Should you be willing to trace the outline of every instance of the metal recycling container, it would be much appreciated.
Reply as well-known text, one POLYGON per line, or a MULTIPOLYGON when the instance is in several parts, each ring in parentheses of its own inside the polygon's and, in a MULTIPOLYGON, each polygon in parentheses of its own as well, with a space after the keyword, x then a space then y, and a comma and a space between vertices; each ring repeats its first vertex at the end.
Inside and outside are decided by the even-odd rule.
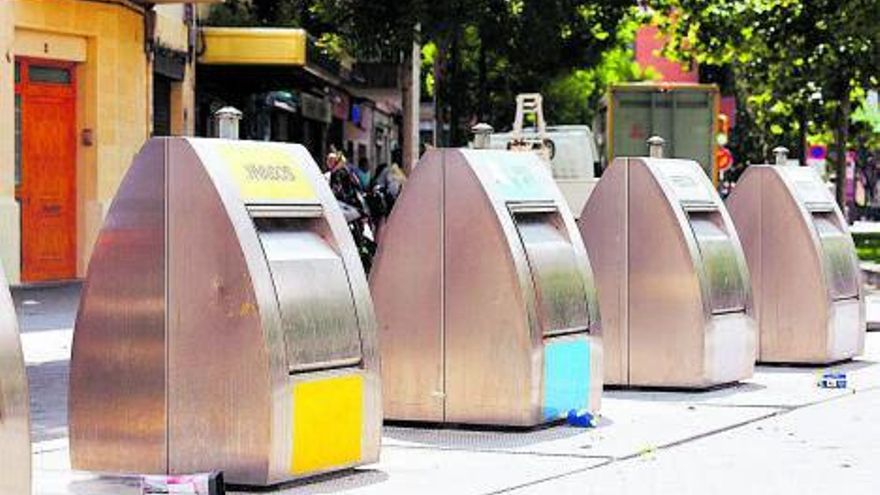
POLYGON ((92 257, 74 333, 69 405, 71 454, 75 470, 171 474, 223 470, 228 483, 265 485, 376 461, 380 445, 381 405, 375 318, 366 278, 345 220, 317 166, 302 145, 204 139, 151 139, 134 160, 109 211, 92 257))
POLYGON ((427 153, 415 169, 389 219, 370 278, 380 327, 385 418, 395 420, 529 427, 563 418, 571 411, 596 412, 600 404, 602 364, 600 321, 590 264, 569 209, 546 167, 535 154, 495 150, 442 149, 427 153))
POLYGON ((752 279, 758 328, 758 361, 765 362, 823 364, 852 358, 863 352, 866 327, 864 294, 856 252, 846 221, 830 193, 814 169, 805 167, 761 165, 748 167, 726 203, 742 242, 752 279))
POLYGON ((0 266, 0 494, 20 495, 31 493, 31 449, 29 419, 29 406, 28 385, 15 309, 9 290, 4 271, 0 266))
POLYGON ((580 230, 594 268, 603 320, 603 340, 605 348, 605 383, 614 385, 659 387, 706 388, 751 377, 754 369, 756 323, 753 318, 749 276, 741 245, 723 203, 699 164, 690 160, 651 158, 618 158, 608 169, 590 197, 580 218, 580 230))

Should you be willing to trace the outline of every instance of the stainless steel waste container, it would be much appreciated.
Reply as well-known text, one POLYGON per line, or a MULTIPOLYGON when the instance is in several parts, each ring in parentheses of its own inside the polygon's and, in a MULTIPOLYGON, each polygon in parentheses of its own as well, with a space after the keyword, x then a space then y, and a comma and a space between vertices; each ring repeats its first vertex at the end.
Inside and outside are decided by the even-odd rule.
POLYGON ((748 167, 726 203, 741 239, 751 275, 758 326, 758 360, 762 362, 807 363, 822 364, 851 358, 863 352, 866 327, 863 291, 855 248, 845 220, 827 188, 813 169, 804 167, 760 165, 748 167))
POLYGON ((344 218, 316 164, 302 146, 277 143, 172 138, 150 140, 132 164, 110 209, 92 256, 74 334, 70 391, 70 434, 72 462, 75 469, 112 472, 183 473, 222 470, 230 483, 266 485, 377 460, 380 440, 381 406, 375 319, 366 278, 344 218))
POLYGON ((700 166, 695 161, 657 158, 619 158, 608 168, 583 209, 579 227, 594 269, 603 319, 603 342, 605 346, 605 383, 617 385, 695 388, 705 388, 750 377, 754 369, 756 323, 753 318, 748 272, 739 239, 721 200, 700 166))
POLYGON ((572 216, 545 166, 535 154, 508 151, 447 149, 428 152, 417 165, 390 218, 370 277, 380 328, 385 418, 395 420, 519 426, 528 427, 558 419, 573 410, 597 412, 600 402, 602 359, 599 315, 590 266, 572 216))
POLYGON ((31 493, 31 445, 30 441, 28 385, 15 310, 2 266, 0 266, 0 494, 22 495, 31 493))

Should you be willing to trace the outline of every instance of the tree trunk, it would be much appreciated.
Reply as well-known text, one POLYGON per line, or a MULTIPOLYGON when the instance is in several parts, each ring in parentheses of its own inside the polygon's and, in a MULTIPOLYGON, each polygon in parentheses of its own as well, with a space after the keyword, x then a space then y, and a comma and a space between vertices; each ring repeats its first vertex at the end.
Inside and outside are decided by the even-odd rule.
POLYGON ((448 85, 453 90, 449 92, 449 100, 450 112, 449 123, 450 127, 449 146, 460 146, 460 126, 461 96, 459 91, 457 91, 460 84, 459 68, 460 50, 459 33, 457 28, 451 43, 449 78, 448 85))
MULTIPOLYGON (((418 41, 414 41, 413 46, 404 52, 404 60, 400 75, 401 83, 403 120, 402 161, 401 165, 407 174, 411 172, 419 157, 419 118, 421 86, 421 63, 420 46, 418 41)), ((415 26, 415 31, 419 32, 419 27, 415 26)))
POLYGON ((479 111, 478 120, 480 122, 486 122, 488 115, 488 102, 487 79, 487 56, 485 43, 481 38, 478 56, 478 94, 479 102, 478 107, 479 111))
POLYGON ((434 117, 434 126, 433 147, 443 146, 445 142, 443 130, 445 121, 443 109, 444 99, 441 97, 443 89, 446 83, 444 74, 447 52, 446 41, 442 38, 437 40, 436 44, 437 48, 433 69, 434 83, 433 93, 434 117))
POLYGON ((808 147, 807 124, 808 126, 807 109, 802 107, 799 112, 799 133, 798 150, 796 150, 800 166, 806 166, 807 153, 808 147))
POLYGON ((838 107, 835 113, 836 114, 834 134, 835 140, 835 169, 836 175, 835 194, 837 201, 841 208, 845 211, 846 205, 846 190, 847 146, 851 103, 850 101, 848 88, 841 93, 838 107))

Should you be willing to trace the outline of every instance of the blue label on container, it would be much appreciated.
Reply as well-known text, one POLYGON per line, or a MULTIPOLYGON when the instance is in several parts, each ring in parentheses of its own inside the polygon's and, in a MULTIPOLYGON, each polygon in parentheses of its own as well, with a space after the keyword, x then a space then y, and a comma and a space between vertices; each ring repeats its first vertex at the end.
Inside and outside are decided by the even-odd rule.
POLYGON ((475 156, 474 161, 481 170, 481 174, 486 182, 487 187, 491 188, 501 198, 506 201, 523 201, 550 200, 554 199, 552 177, 549 171, 549 166, 543 162, 534 154, 530 153, 499 151, 485 151, 475 156))
POLYGON ((590 382, 590 344, 588 340, 583 338, 574 340, 563 340, 545 344, 544 353, 544 420, 553 420, 566 417, 570 411, 582 411, 587 409, 589 404, 590 382))

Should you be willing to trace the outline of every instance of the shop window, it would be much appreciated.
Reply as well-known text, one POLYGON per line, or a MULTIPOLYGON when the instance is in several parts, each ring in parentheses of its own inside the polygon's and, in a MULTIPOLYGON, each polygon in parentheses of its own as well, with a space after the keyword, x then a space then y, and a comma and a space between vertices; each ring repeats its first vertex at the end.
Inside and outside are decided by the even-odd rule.
POLYGON ((15 83, 19 83, 21 78, 20 74, 21 72, 21 63, 16 61, 14 65, 14 79, 15 83))
POLYGON ((34 83, 55 84, 70 84, 72 80, 71 71, 67 68, 63 68, 47 66, 31 65, 28 68, 28 77, 29 81, 34 83))

